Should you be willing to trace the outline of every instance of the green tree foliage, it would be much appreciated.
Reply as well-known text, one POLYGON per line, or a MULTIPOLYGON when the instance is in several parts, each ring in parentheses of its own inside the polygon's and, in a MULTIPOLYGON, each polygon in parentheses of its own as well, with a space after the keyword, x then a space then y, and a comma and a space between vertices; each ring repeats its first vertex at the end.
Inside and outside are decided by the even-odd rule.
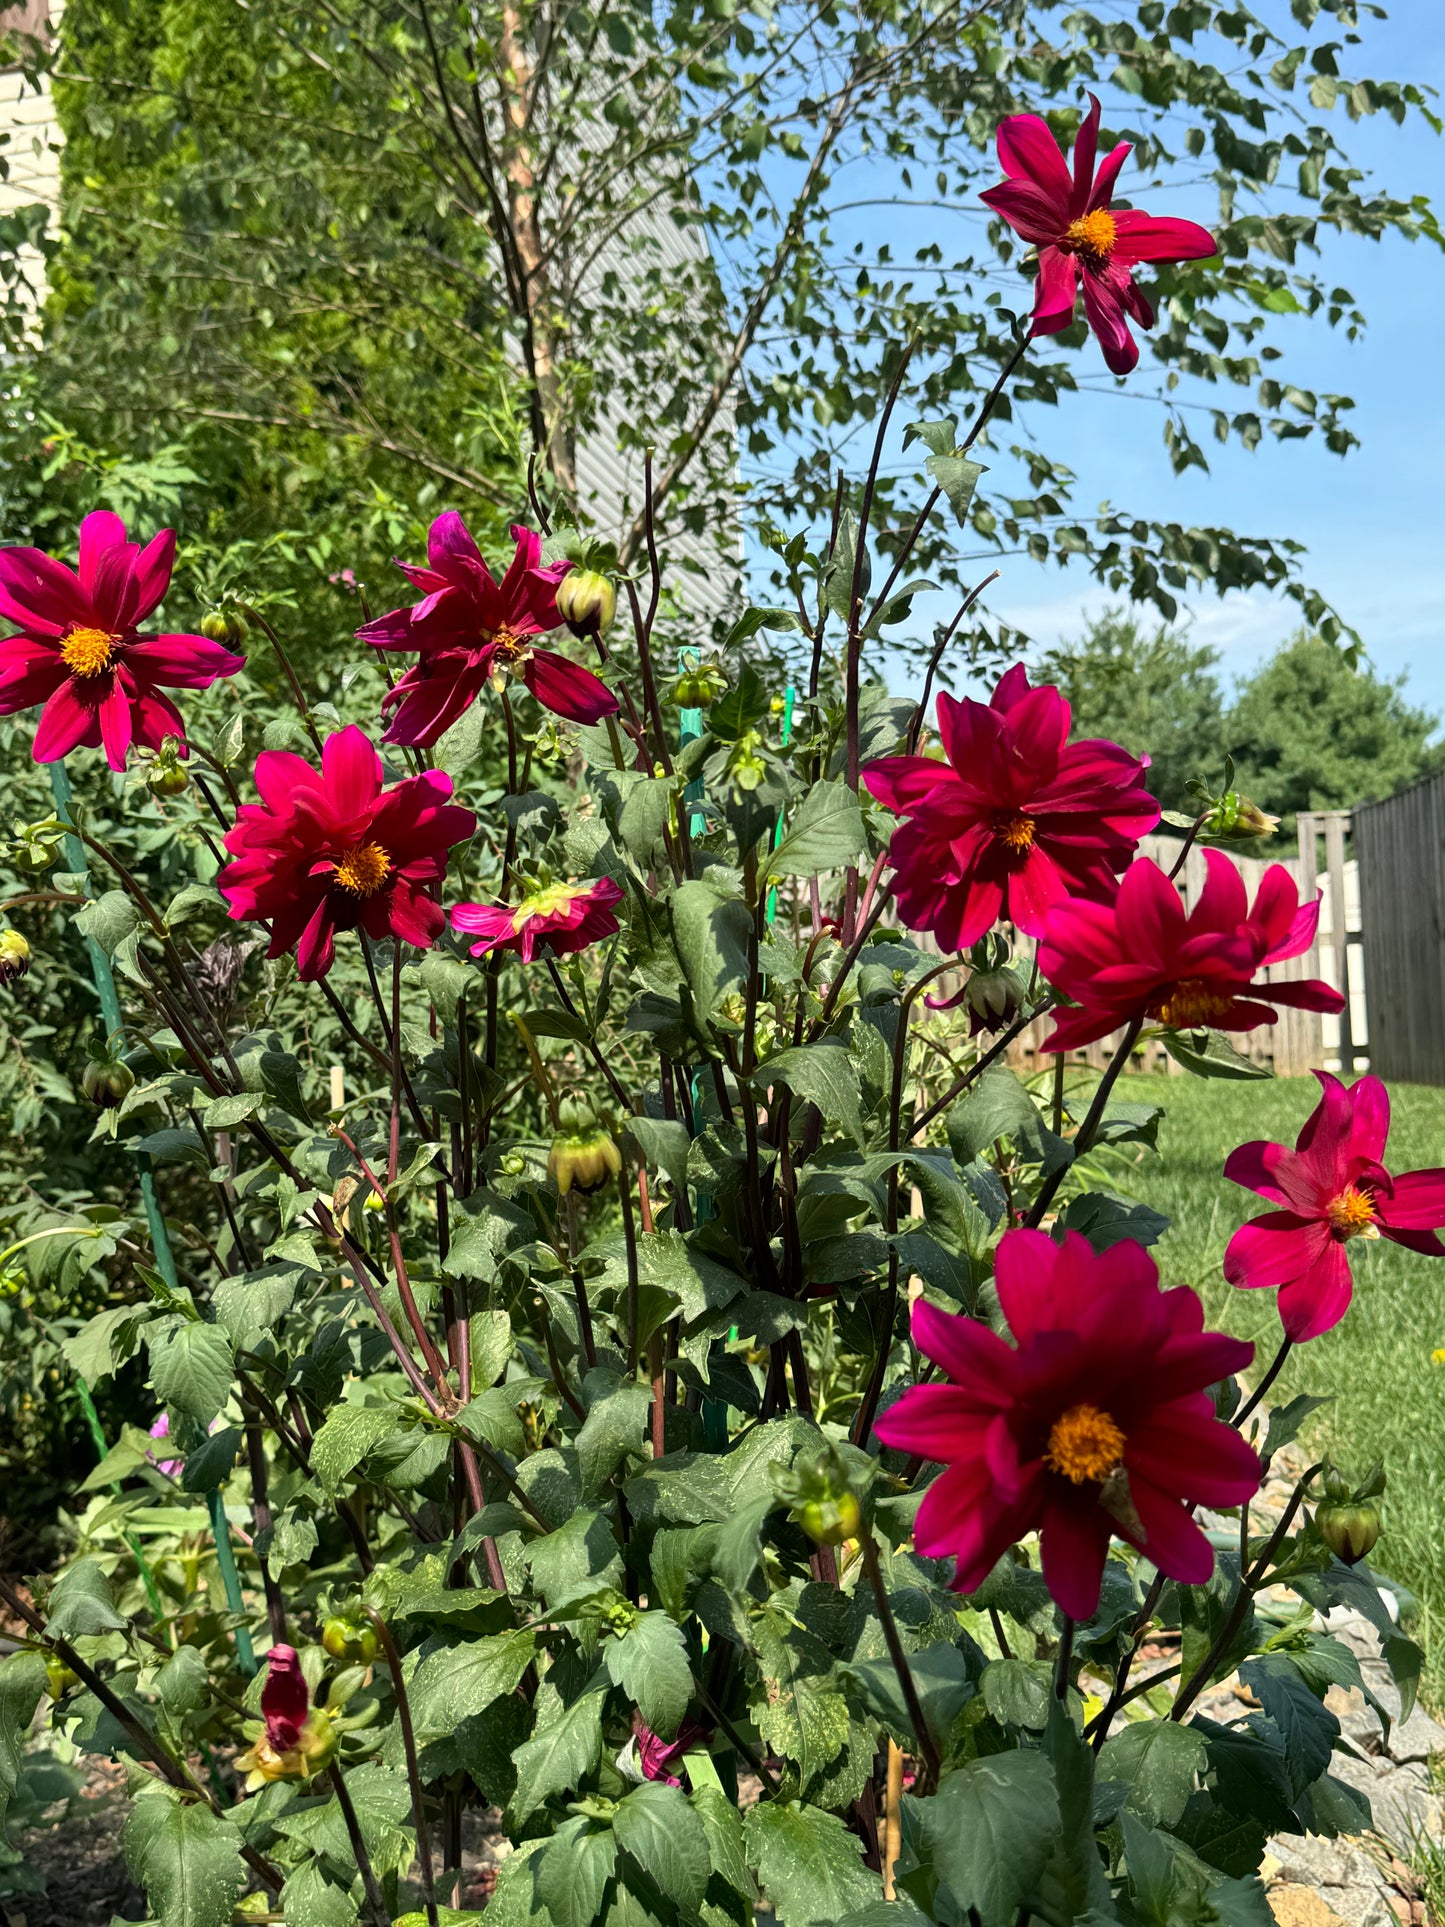
POLYGON ((1440 718, 1406 701, 1404 676, 1388 680, 1365 668, 1354 672, 1336 649, 1304 630, 1286 641, 1238 690, 1226 722, 1227 744, 1236 759, 1238 786, 1274 815, 1289 816, 1306 809, 1348 808, 1358 802, 1388 795, 1440 766, 1443 748, 1435 738, 1440 718))
POLYGON ((1216 776, 1221 759, 1223 694, 1216 670, 1220 655, 1211 647, 1193 644, 1166 625, 1148 626, 1116 607, 1089 625, 1080 637, 1044 652, 1037 660, 1036 676, 1057 683, 1071 703, 1075 733, 1118 741, 1134 753, 1150 755, 1149 786, 1165 808, 1184 811, 1191 802, 1187 786, 1191 778, 1216 776))
MULTIPOLYGON (((563 496, 574 495, 579 437, 655 445, 658 512, 664 527, 731 534, 735 422, 746 461, 766 479, 753 512, 784 527, 827 518, 837 470, 880 411, 905 340, 925 412, 954 411, 994 380, 1032 295, 1030 257, 993 222, 908 244, 860 228, 859 201, 971 208, 996 170, 992 135, 1006 112, 1041 109, 1067 137, 1092 86, 1107 98, 1104 138, 1137 145, 1122 188, 1140 198, 1147 183, 1216 226, 1218 259, 1152 276, 1161 318, 1146 355, 1174 466, 1208 465, 1175 390, 1193 385, 1221 442, 1317 436, 1341 455, 1352 445, 1347 398, 1293 386, 1277 366, 1292 319, 1310 315, 1353 334, 1364 319, 1327 260, 1330 232, 1440 237, 1424 199, 1375 184, 1351 166, 1337 129, 1344 118, 1427 110, 1415 84, 1365 78, 1354 0, 1297 0, 1287 27, 1221 4, 1062 10, 1050 0, 982 0, 966 8, 887 0, 848 10, 616 4, 339 0, 133 7, 120 0, 73 0, 53 68, 68 141, 57 292, 37 410, 104 451, 202 443, 231 539, 306 527, 312 573, 332 570, 339 524, 364 537, 363 573, 384 553, 401 476, 409 503, 443 489, 484 524, 518 507, 525 446, 538 445, 563 496)), ((1102 372, 1082 324, 1032 354, 998 414, 993 481, 968 512, 983 550, 1082 562, 1100 580, 1169 614, 1193 587, 1287 586, 1327 636, 1337 619, 1301 582, 1292 546, 1125 509, 1088 512, 1038 430, 1041 409, 1102 372), (1029 437, 1006 427, 1030 403, 1029 437)), ((909 477, 884 475, 875 494, 890 548, 909 477)), ((620 533, 625 560, 640 552, 643 526, 635 488, 620 533)), ((961 580, 943 545, 925 533, 913 559, 961 580)))

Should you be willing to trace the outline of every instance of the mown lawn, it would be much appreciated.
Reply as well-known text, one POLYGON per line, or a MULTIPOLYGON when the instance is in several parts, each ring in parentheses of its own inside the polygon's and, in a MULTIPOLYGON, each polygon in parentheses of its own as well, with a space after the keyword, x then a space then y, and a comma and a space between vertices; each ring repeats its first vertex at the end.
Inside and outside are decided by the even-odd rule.
MULTIPOLYGON (((1381 1241, 1355 1240, 1350 1247, 1356 1294, 1346 1319, 1334 1331, 1293 1350, 1275 1392, 1330 1394, 1335 1402, 1318 1413, 1305 1437, 1311 1446, 1330 1447, 1345 1466, 1362 1469, 1377 1455, 1384 1459, 1389 1479, 1385 1531, 1372 1562, 1418 1594, 1423 1608, 1417 1634, 1426 1645, 1429 1691, 1436 1706, 1445 1705, 1445 1365, 1432 1362, 1432 1351, 1445 1345, 1445 1259, 1428 1259, 1381 1241)), ((1222 1256, 1229 1237, 1244 1217, 1271 1207, 1221 1177, 1223 1159, 1236 1144, 1259 1137, 1292 1144, 1317 1097, 1314 1078, 1239 1083, 1160 1075, 1125 1078, 1120 1095, 1134 1101, 1154 1094, 1167 1108, 1159 1133, 1160 1160, 1146 1155, 1114 1183, 1172 1218, 1156 1252, 1166 1282, 1192 1284, 1204 1297, 1210 1320, 1256 1342, 1258 1371, 1273 1357, 1280 1335, 1272 1292, 1234 1290, 1222 1278, 1222 1256)), ((1391 1089, 1393 1116, 1386 1163, 1395 1172, 1445 1164, 1445 1091, 1399 1084, 1391 1089)))

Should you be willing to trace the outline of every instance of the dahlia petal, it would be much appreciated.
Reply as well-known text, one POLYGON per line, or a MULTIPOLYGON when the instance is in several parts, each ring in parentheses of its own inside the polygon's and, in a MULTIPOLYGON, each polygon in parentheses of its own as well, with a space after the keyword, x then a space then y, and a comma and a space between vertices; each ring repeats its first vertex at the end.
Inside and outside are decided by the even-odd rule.
POLYGON ((323 896, 306 925, 296 948, 299 979, 304 982, 316 981, 328 974, 334 961, 335 918, 333 904, 329 896, 323 896))
POLYGON ((1152 217, 1138 210, 1120 210, 1114 214, 1116 236, 1112 258, 1124 263, 1140 261, 1173 262, 1209 258, 1218 252, 1217 242, 1208 230, 1193 222, 1173 217, 1152 217))
POLYGON ((111 769, 124 771, 132 738, 131 707, 129 696, 118 674, 111 677, 109 690, 102 698, 98 706, 98 719, 102 741, 111 769))
POLYGON ((413 651, 419 644, 412 628, 413 611, 410 606, 388 612, 367 622, 355 632, 357 638, 376 648, 398 651, 413 651))
POLYGON ((1007 896, 1009 918, 1024 932, 1036 937, 1042 934, 1049 910, 1068 895, 1068 882, 1037 839, 1027 851, 1023 864, 1009 877, 1007 896))
POLYGON ((1315 1264, 1304 1274, 1281 1287, 1276 1305, 1285 1331, 1292 1341, 1299 1343, 1329 1331, 1342 1320, 1351 1302, 1353 1284, 1346 1245, 1327 1235, 1315 1264))
POLYGON ((1245 921, 1249 914, 1249 899, 1242 875, 1232 860, 1222 851, 1209 849, 1204 852, 1207 874, 1204 888, 1188 921, 1190 930, 1226 931, 1236 927, 1245 921))
POLYGON ((36 548, 20 547, 0 548, 0 616, 36 634, 59 637, 72 625, 86 625, 90 616, 90 605, 73 571, 36 548))
POLYGON ((1291 1200, 1276 1178, 1279 1159, 1288 1155, 1286 1147, 1267 1141, 1253 1141, 1238 1147, 1230 1153, 1223 1168, 1223 1176, 1273 1202, 1285 1204, 1291 1200))
POLYGON ((523 670, 523 680, 536 699, 546 708, 571 720, 585 724, 596 724, 619 710, 618 698, 592 672, 551 651, 534 648, 523 670))
POLYGON ((1121 296, 1100 274, 1083 265, 1080 276, 1087 320, 1102 349, 1106 363, 1114 375, 1128 375, 1138 363, 1139 351, 1126 324, 1121 296))
POLYGON ((461 559, 486 570, 484 559, 460 512, 451 510, 442 513, 433 520, 428 533, 428 555, 434 569, 441 569, 448 560, 461 559))
POLYGON ((383 707, 397 706, 382 740, 384 744, 429 748, 465 713, 477 696, 486 678, 485 668, 476 657, 457 651, 429 658, 406 673, 385 699, 383 707))
POLYGON ((21 636, 11 636, 0 641, 0 714, 11 714, 47 700, 60 683, 69 679, 69 674, 58 652, 46 642, 21 636))
POLYGON ((1080 1049, 1118 1030, 1127 1019, 1116 1010, 1094 1010, 1079 1008, 1054 1012, 1054 1028, 1039 1047, 1044 1053, 1061 1054, 1080 1049))
MULTIPOLYGON (((1124 163, 1132 151, 1132 143, 1120 142, 1098 167, 1085 212, 1108 207, 1124 163)), ((1116 232, 1120 214, 1115 214, 1116 232)))
POLYGON ((1352 1172, 1349 1153, 1354 1111, 1352 1096, 1340 1079, 1326 1071, 1315 1071, 1322 1095, 1299 1133, 1294 1154, 1284 1152, 1279 1161, 1281 1180, 1289 1188, 1291 1200, 1301 1209, 1318 1211, 1349 1182, 1352 1172))
POLYGON ((37 762, 56 761, 84 742, 99 740, 95 707, 79 700, 75 693, 75 679, 68 676, 45 703, 32 747, 32 759, 37 762))
POLYGON ((1005 1321, 1017 1341, 1022 1344, 1034 1338, 1041 1331, 1058 1328, 1062 1308, 1070 1296, 1066 1249, 1041 1230, 1023 1227, 1003 1238, 996 1253, 995 1286, 1005 1321))
POLYGON ((261 1711, 266 1724, 268 1741, 279 1751, 288 1751, 296 1746, 309 1709, 309 1691, 302 1673, 298 1654, 290 1645, 278 1644, 269 1649, 267 1678, 261 1694, 261 1711))
MULTIPOLYGON (((1344 996, 1321 979, 1272 982, 1249 987, 1269 998, 1271 1003, 1335 1014, 1342 1012, 1345 1004, 1344 996)), ((1272 1014, 1265 1021, 1274 1021, 1272 1014)))
POLYGON ((1240 1373, 1252 1363, 1255 1349, 1251 1341, 1235 1339, 1224 1333, 1201 1331, 1188 1335, 1171 1337, 1161 1349, 1150 1368, 1147 1385, 1143 1388, 1152 1406, 1166 1404, 1240 1373))
POLYGON ((1283 961, 1308 949, 1313 941, 1318 920, 1321 897, 1319 893, 1301 904, 1298 883, 1282 864, 1272 864, 1261 880, 1248 920, 1261 933, 1263 941, 1261 962, 1270 963, 1283 961))
POLYGON ((116 549, 124 550, 129 547, 125 522, 118 514, 107 510, 96 510, 86 515, 80 524, 78 540, 78 579, 87 596, 94 602, 97 579, 107 553, 116 549))
MULTIPOLYGON (((433 899, 410 886, 405 880, 399 880, 387 895, 384 903, 385 921, 395 936, 419 949, 430 949, 446 927, 446 916, 440 905, 433 899)), ((373 902, 383 904, 379 895, 373 902)))
POLYGON ((1032 182, 1009 180, 982 193, 980 198, 1028 243, 1041 249, 1057 242, 1066 230, 1068 216, 1061 214, 1056 201, 1032 182))
POLYGON ((898 756, 878 759, 863 767, 862 778, 870 793, 892 813, 901 814, 933 807, 936 799, 957 782, 947 765, 924 756, 898 756))
POLYGON ((928 1384, 911 1387, 875 1421, 874 1432, 884 1444, 945 1464, 979 1451, 988 1420, 965 1391, 953 1385, 928 1384))
POLYGON ((1189 1508, 1174 1497, 1156 1489, 1146 1477, 1130 1474, 1130 1495, 1144 1529, 1141 1537, 1132 1533, 1125 1534, 1159 1571, 1183 1584, 1205 1584, 1214 1570, 1214 1551, 1208 1539, 1192 1517, 1189 1508))
POLYGON ((176 537, 174 530, 162 529, 135 556, 132 570, 136 597, 131 619, 136 624, 143 622, 162 601, 169 586, 174 564, 176 537))
POLYGON ((1092 191, 1097 151, 1097 140, 1101 116, 1101 103, 1092 92, 1088 95, 1090 106, 1076 134, 1073 152, 1072 183, 1069 211, 1071 218, 1081 216, 1088 207, 1092 191))
POLYGON ((204 637, 179 633, 151 636, 131 644, 124 651, 126 664, 139 679, 174 687, 207 688, 220 678, 232 676, 245 666, 245 658, 204 637))
POLYGON ((1033 314, 1032 331, 1036 336, 1057 333, 1072 323, 1077 303, 1079 269, 1077 256, 1042 244, 1040 248, 1033 314))
POLYGON ((351 725, 331 734, 323 745, 322 770, 328 806, 338 817, 349 818, 365 813, 379 796, 382 785, 382 768, 380 756, 359 726, 351 725))
POLYGON ((1103 1569, 1113 1528, 1110 1518, 1099 1506, 1092 1487, 1063 1495, 1061 1481, 1052 1481, 1054 1490, 1046 1507, 1040 1535, 1041 1561, 1045 1583, 1058 1608, 1074 1620, 1088 1620, 1098 1609, 1103 1569))
POLYGON ((1240 1289, 1276 1288, 1302 1276, 1314 1265, 1330 1235, 1327 1225, 1314 1218, 1303 1218, 1290 1210, 1262 1214, 1241 1226, 1231 1238, 1224 1259, 1224 1274, 1229 1283, 1240 1289))
MULTIPOLYGON (((289 751, 262 751, 257 757, 254 770, 254 781, 263 802, 269 810, 279 813, 287 809, 299 793, 314 792, 320 782, 315 767, 299 754, 289 751)), ((237 832, 233 829, 226 837, 226 848, 236 849, 242 846, 232 841, 237 832)))
POLYGON ((1388 1236, 1397 1231, 1432 1231, 1445 1226, 1445 1168, 1431 1168, 1401 1175, 1395 1178, 1392 1196, 1378 1205, 1382 1231, 1388 1236))
POLYGON ((1383 1159, 1390 1129, 1390 1101, 1386 1087, 1378 1077, 1366 1075, 1359 1078, 1350 1089, 1349 1096, 1352 1109, 1352 1125, 1349 1136, 1348 1155, 1378 1163, 1383 1159))
POLYGON ((1008 1386, 1015 1376, 1016 1355, 1001 1338, 979 1322, 960 1314, 943 1313, 921 1298, 915 1304, 912 1316, 913 1335, 921 1350, 986 1406, 997 1409, 1009 1403, 1008 1386))
POLYGON ((1234 1429, 1210 1415, 1192 1413, 1177 1406, 1158 1407, 1143 1424, 1129 1431, 1125 1462, 1132 1478, 1136 1471, 1157 1488, 1188 1499, 1192 1503, 1220 1507, 1238 1505, 1252 1496, 1260 1485, 1261 1471, 1258 1454, 1234 1429))
POLYGON ((1033 113, 1005 116, 997 131, 997 149, 1000 163, 1011 178, 1030 181, 1052 199, 1061 219, 1061 226, 1067 225, 1069 204, 1073 184, 1060 147, 1045 121, 1033 113))

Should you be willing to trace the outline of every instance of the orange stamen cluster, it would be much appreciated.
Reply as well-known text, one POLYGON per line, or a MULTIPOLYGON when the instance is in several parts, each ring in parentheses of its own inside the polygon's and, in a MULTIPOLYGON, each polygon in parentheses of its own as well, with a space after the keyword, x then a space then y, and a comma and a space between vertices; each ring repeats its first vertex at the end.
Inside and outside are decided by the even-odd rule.
POLYGON ((1067 1409, 1053 1424, 1043 1457, 1047 1467, 1076 1484, 1092 1481, 1102 1482, 1121 1463, 1126 1443, 1125 1435, 1110 1415, 1089 1403, 1081 1403, 1067 1409))
POLYGON ((63 661, 73 676, 88 680, 104 673, 112 666, 117 640, 116 636, 93 627, 77 626, 70 631, 63 641, 60 653, 63 661))
POLYGON ((1021 854, 1033 845, 1036 826, 1035 819, 1019 810, 996 811, 992 823, 993 833, 1011 853, 1021 854))
POLYGON ((1228 1015, 1235 1000, 1234 992, 1199 979, 1186 979, 1175 985, 1166 996, 1150 1006, 1149 1015, 1166 1028, 1178 1030, 1194 1030, 1220 1023, 1228 1015))
POLYGON ((389 853, 378 843, 370 842, 353 847, 334 865, 333 880, 337 886, 361 898, 368 898, 376 894, 384 885, 392 867, 389 853))
POLYGON ((1067 230, 1067 245, 1091 267, 1100 269, 1107 265, 1116 244, 1117 230, 1114 218, 1107 210, 1097 209, 1071 222, 1067 230))
POLYGON ((1326 1215, 1336 1235, 1344 1241, 1357 1236, 1379 1237, 1376 1207, 1371 1196, 1351 1184, 1328 1203, 1326 1215))

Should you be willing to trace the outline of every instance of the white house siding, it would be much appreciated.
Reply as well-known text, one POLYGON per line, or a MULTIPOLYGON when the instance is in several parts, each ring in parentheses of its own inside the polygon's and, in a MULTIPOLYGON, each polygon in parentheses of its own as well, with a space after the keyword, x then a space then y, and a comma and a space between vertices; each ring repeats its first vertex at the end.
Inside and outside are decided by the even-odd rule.
MULTIPOLYGON (((42 202, 56 218, 59 204, 61 135, 48 82, 42 81, 39 89, 15 67, 0 71, 0 153, 8 174, 0 183, 0 213, 9 213, 24 206, 42 202)), ((0 37, 20 32, 39 38, 47 36, 51 22, 59 21, 60 4, 48 5, 46 0, 26 0, 25 4, 0 9, 0 37)), ((22 249, 19 260, 31 293, 28 300, 36 304, 44 295, 43 261, 35 249, 22 249)))

